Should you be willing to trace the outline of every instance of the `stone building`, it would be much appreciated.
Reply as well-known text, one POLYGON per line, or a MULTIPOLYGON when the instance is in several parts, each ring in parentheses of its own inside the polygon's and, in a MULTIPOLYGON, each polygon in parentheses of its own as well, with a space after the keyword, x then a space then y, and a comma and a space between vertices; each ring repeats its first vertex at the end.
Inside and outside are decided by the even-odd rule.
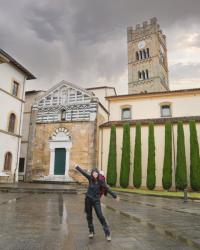
POLYGON ((142 26, 138 24, 134 30, 131 26, 127 30, 128 52, 128 93, 130 94, 146 92, 156 92, 165 91, 169 90, 168 73, 167 50, 166 37, 161 30, 156 18, 152 18, 149 23, 145 21, 142 26))
MULTIPOLYGON (((88 170, 92 166, 97 166, 98 156, 98 135, 99 125, 107 120, 108 112, 98 99, 94 94, 95 89, 86 90, 64 80, 45 92, 35 91, 27 92, 26 95, 25 115, 24 124, 24 134, 22 142, 22 149, 20 157, 24 159, 24 169, 20 173, 21 179, 30 180, 59 181, 66 181, 77 180, 81 178, 74 170, 75 164, 79 164, 88 170)), ((115 93, 114 91, 109 93, 115 93)))
POLYGON ((23 66, 12 57, 4 51, 5 50, 0 49, 0 107, 1 105, 0 112, 0 182, 13 182, 18 180, 18 167, 20 148, 21 144, 22 126, 24 104, 25 94, 25 90, 26 80, 35 79, 35 76, 31 73, 23 66))
POLYGON ((130 176, 129 185, 133 187, 133 165, 135 141, 135 126, 137 122, 141 123, 142 158, 142 188, 146 187, 148 149, 148 126, 150 122, 154 123, 156 166, 156 189, 162 189, 162 177, 165 143, 165 124, 168 120, 172 123, 173 129, 173 142, 172 146, 173 156, 172 164, 173 176, 173 188, 175 185, 176 155, 177 151, 177 121, 183 121, 184 125, 186 155, 188 179, 188 183, 190 183, 190 145, 189 120, 195 120, 196 122, 199 143, 200 141, 200 112, 199 108, 200 102, 200 89, 187 89, 185 90, 180 90, 149 93, 143 93, 123 95, 111 96, 106 98, 109 104, 109 121, 100 125, 99 146, 99 168, 103 170, 107 174, 107 168, 109 149, 110 131, 111 125, 116 125, 117 149, 117 184, 119 185, 121 163, 123 132, 123 125, 127 122, 130 126, 131 148, 131 153, 130 176))

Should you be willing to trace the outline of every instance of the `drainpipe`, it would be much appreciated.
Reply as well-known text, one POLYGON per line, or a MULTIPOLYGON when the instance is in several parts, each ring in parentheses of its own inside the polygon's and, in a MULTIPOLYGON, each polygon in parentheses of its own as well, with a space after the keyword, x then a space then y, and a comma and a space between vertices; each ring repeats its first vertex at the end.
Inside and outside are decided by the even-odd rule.
POLYGON ((101 128, 101 170, 103 170, 103 128, 101 128))
MULTIPOLYGON (((24 89, 25 91, 25 87, 26 75, 24 78, 22 92, 22 98, 20 111, 20 115, 19 130, 19 136, 21 136, 22 126, 21 128, 22 124, 23 112, 23 107, 24 103, 23 102, 25 98, 23 97, 25 96, 24 89)), ((16 173, 18 168, 19 162, 19 154, 20 148, 21 138, 19 137, 18 136, 17 152, 16 166, 14 171, 13 180, 14 184, 16 181, 16 173)))
POLYGON ((24 173, 24 182, 28 181, 27 180, 27 167, 29 154, 30 142, 32 127, 31 129, 32 123, 32 119, 33 107, 33 103, 31 106, 30 117, 28 125, 28 141, 27 146, 26 159, 24 173))

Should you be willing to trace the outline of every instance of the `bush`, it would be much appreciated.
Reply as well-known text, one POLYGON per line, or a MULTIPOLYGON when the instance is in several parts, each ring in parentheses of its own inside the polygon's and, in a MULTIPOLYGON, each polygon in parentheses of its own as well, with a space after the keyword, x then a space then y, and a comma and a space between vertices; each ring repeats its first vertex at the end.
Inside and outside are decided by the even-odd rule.
POLYGON ((121 163, 120 180, 120 186, 124 188, 128 187, 129 183, 129 179, 130 165, 130 128, 129 124, 124 124, 123 129, 123 141, 122 154, 121 163))
POLYGON ((133 168, 134 166, 133 179, 133 183, 136 188, 140 188, 142 179, 141 161, 141 125, 142 124, 138 123, 136 125, 136 130, 135 134, 136 134, 135 138, 135 142, 134 159, 134 163, 133 168))
POLYGON ((200 163, 199 152, 199 148, 197 136, 196 126, 195 121, 190 121, 189 125, 190 127, 190 176, 191 188, 195 191, 200 191, 200 163))
POLYGON ((149 129, 148 146, 148 156, 147 173, 147 185, 148 189, 153 190, 155 187, 156 182, 155 169, 155 148, 154 131, 154 125, 155 124, 151 123, 149 125, 149 129))
POLYGON ((171 188, 172 184, 172 129, 171 122, 170 124, 169 122, 165 124, 165 149, 164 156, 163 169, 163 173, 162 184, 164 189, 168 190, 171 188))
POLYGON ((115 125, 112 125, 110 135, 110 139, 109 154, 108 158, 107 173, 107 183, 111 186, 115 186, 116 184, 117 177, 116 162, 116 129, 115 125))
POLYGON ((183 124, 180 120, 178 123, 177 132, 177 151, 176 170, 176 177, 175 175, 176 188, 179 190, 184 190, 187 186, 187 172, 186 163, 185 146, 184 135, 183 124))

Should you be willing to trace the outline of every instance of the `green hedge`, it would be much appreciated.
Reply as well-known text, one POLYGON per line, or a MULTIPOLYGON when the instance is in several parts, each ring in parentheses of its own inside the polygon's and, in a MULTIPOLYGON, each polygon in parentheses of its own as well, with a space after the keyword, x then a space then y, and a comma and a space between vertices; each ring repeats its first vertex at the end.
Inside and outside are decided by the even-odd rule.
POLYGON ((141 159, 142 154, 141 149, 141 124, 139 123, 136 124, 135 141, 134 158, 134 163, 133 168, 134 166, 133 177, 133 183, 136 188, 140 188, 142 179, 141 159))
POLYGON ((189 125, 190 129, 190 176, 191 188, 195 191, 200 191, 200 163, 199 152, 199 148, 197 136, 196 126, 195 121, 190 121, 189 125))
POLYGON ((111 186, 115 186, 116 184, 117 177, 116 162, 116 129, 115 125, 112 125, 110 133, 110 139, 109 154, 108 158, 107 173, 107 183, 111 186))
POLYGON ((129 183, 129 179, 130 165, 130 128, 129 124, 124 124, 123 129, 123 139, 122 154, 121 163, 120 180, 120 186, 124 188, 128 187, 129 183))
POLYGON ((184 190, 187 186, 187 172, 186 161, 185 148, 184 131, 183 126, 183 122, 179 121, 178 123, 177 132, 177 150, 176 169, 176 177, 175 175, 176 188, 179 190, 184 190))
POLYGON ((168 190, 171 188, 172 184, 172 127, 171 123, 167 122, 165 125, 165 147, 164 156, 163 169, 163 173, 162 184, 164 189, 168 190))
POLYGON ((150 122, 149 127, 148 145, 148 155, 147 172, 147 183, 146 183, 149 190, 153 190, 154 189, 156 184, 155 165, 155 148, 154 131, 154 124, 150 122))

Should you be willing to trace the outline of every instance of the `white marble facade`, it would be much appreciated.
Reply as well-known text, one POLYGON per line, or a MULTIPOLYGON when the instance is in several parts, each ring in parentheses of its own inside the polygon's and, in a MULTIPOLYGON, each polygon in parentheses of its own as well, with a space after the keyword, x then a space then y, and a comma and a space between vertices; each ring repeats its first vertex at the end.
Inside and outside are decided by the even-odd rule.
POLYGON ((97 97, 93 96, 91 92, 74 85, 66 81, 62 81, 55 86, 44 94, 33 106, 34 110, 37 110, 37 122, 40 123, 62 121, 94 121, 96 117, 97 105, 97 97))

